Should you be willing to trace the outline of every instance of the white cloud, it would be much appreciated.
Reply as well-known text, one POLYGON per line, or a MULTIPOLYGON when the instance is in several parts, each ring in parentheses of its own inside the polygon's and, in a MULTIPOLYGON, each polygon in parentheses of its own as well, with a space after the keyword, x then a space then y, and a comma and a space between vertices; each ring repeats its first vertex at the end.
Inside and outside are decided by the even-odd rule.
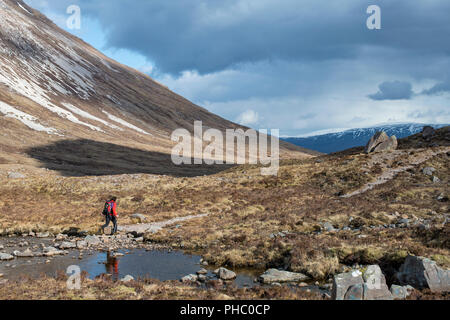
POLYGON ((239 116, 236 120, 236 122, 240 124, 245 126, 249 126, 256 125, 259 121, 259 114, 253 110, 248 110, 239 115, 239 116))

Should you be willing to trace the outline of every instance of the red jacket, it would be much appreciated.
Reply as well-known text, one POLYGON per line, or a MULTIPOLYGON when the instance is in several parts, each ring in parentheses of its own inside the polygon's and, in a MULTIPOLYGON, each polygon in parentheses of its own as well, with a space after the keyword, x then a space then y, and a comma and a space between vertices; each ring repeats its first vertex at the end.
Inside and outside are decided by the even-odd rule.
POLYGON ((111 201, 108 202, 109 206, 110 204, 110 211, 111 211, 113 216, 116 217, 117 217, 117 204, 116 202, 111 200, 111 201))

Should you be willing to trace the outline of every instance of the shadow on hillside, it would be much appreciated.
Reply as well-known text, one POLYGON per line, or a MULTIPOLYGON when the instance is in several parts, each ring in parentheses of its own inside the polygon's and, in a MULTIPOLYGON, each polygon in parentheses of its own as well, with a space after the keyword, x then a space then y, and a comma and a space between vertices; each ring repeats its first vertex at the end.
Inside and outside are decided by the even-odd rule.
POLYGON ((60 172, 64 176, 94 176, 143 173, 147 174, 168 175, 178 177, 189 177, 207 175, 211 175, 228 169, 232 166, 226 165, 182 165, 178 166, 172 163, 170 154, 148 151, 107 143, 83 139, 77 140, 68 140, 58 141, 48 145, 30 148, 26 150, 26 154, 35 159, 41 162, 43 167, 60 172))

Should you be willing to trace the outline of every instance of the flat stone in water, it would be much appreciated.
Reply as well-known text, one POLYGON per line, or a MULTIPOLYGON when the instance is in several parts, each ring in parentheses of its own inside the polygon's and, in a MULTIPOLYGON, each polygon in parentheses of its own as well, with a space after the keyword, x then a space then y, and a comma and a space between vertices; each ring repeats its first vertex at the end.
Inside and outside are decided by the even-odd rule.
POLYGON ((275 269, 269 269, 263 274, 259 278, 262 283, 269 284, 274 283, 293 282, 297 282, 304 281, 310 279, 309 277, 303 274, 299 273, 295 273, 286 271, 282 271, 275 269))

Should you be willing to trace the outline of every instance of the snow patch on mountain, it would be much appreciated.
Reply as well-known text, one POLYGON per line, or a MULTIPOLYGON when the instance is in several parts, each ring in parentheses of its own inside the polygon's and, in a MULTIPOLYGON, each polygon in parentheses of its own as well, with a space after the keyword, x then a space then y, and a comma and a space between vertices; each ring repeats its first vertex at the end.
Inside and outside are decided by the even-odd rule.
POLYGON ((123 131, 123 129, 102 119, 92 115, 87 112, 67 103, 62 103, 63 106, 68 109, 72 112, 84 118, 99 122, 108 127, 116 130, 123 131))
POLYGON ((31 15, 34 15, 30 12, 25 8, 18 2, 17 1, 18 6, 26 12, 31 15))
POLYGON ((56 135, 63 136, 54 128, 44 126, 38 122, 38 118, 23 112, 5 103, 0 101, 0 112, 6 117, 15 119, 21 122, 25 125, 31 129, 36 131, 45 132, 51 135, 56 135))
POLYGON ((142 134, 151 135, 151 134, 131 124, 126 121, 107 112, 103 110, 102 110, 107 116, 109 119, 124 126, 136 131, 142 133, 142 134))

